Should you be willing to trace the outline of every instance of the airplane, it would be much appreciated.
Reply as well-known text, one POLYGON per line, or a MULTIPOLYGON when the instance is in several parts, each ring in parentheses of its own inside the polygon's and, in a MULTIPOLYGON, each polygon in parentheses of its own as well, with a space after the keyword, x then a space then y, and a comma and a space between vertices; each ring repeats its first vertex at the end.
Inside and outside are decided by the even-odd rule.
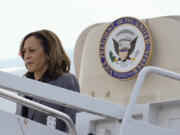
POLYGON ((0 95, 11 100, 38 110, 47 114, 61 119, 67 124, 69 132, 63 132, 27 119, 4 111, 0 109, 0 119, 2 123, 0 127, 0 131, 4 134, 10 135, 13 134, 17 135, 21 134, 66 135, 142 135, 180 135, 180 93, 179 91, 180 85, 178 81, 180 81, 180 62, 178 59, 180 56, 178 43, 180 42, 180 16, 165 16, 163 17, 140 19, 132 17, 122 17, 110 22, 94 24, 88 27, 82 32, 77 40, 74 50, 74 55, 75 73, 80 83, 81 89, 81 93, 70 92, 62 88, 42 83, 38 81, 32 80, 2 72, 0 72, 0 87, 5 88, 12 92, 25 93, 39 99, 73 108, 79 110, 76 116, 76 124, 74 125, 67 115, 48 107, 28 100, 20 96, 11 94, 4 90, 0 90, 0 95), (21 83, 26 85, 20 85, 21 83))

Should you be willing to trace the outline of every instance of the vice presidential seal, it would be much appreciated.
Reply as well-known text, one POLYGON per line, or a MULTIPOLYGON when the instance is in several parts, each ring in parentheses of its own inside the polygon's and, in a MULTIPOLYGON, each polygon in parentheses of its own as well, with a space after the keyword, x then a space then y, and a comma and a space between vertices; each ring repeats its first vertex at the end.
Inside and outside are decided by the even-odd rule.
POLYGON ((110 75, 116 78, 121 79, 129 79, 136 76, 141 70, 145 65, 147 65, 150 60, 152 51, 152 39, 150 33, 147 26, 141 21, 135 18, 129 17, 124 17, 116 20, 109 25, 106 29, 102 36, 101 41, 100 39, 99 54, 101 63, 105 71, 110 75))

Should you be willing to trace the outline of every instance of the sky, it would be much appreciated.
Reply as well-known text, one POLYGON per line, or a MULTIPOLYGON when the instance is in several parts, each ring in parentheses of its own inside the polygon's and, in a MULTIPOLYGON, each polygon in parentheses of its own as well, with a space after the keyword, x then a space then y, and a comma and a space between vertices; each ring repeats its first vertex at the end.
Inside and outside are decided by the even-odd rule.
POLYGON ((9 58, 18 56, 18 52, 20 43, 23 37, 30 32, 42 29, 50 29, 58 35, 62 42, 65 49, 74 48, 77 39, 80 34, 84 29, 93 24, 107 22, 111 22, 121 17, 128 16, 136 17, 140 19, 172 15, 180 15, 180 1, 178 0, 121 0, 0 0, 0 15, 1 19, 0 32, 0 59, 9 58))

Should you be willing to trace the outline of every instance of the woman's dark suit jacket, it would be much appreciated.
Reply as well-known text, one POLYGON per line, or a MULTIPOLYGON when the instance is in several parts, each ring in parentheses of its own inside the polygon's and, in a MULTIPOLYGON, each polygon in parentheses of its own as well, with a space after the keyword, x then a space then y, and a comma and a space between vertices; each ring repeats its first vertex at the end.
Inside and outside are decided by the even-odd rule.
MULTIPOLYGON (((49 84, 64 88, 77 92, 81 91, 80 90, 79 84, 76 78, 73 74, 67 73, 65 73, 56 78, 55 80, 49 77, 47 73, 45 73, 40 81, 45 82, 49 84)), ((35 121, 46 125, 47 121, 47 115, 45 114, 30 108, 25 107, 20 105, 17 105, 16 115, 17 114, 27 118, 35 121)), ((65 113, 71 117, 75 124, 75 120, 76 110, 75 110, 65 107, 51 103, 45 101, 37 100, 39 99, 34 99, 30 97, 25 96, 25 97, 30 99, 34 101, 47 106, 55 109, 65 113)), ((60 120, 56 120, 56 129, 62 130, 63 131, 67 131, 67 128, 64 122, 60 120)), ((29 77, 27 78, 32 78, 33 80, 33 77, 29 77)), ((71 98, 70 96, 69 98, 71 98)))

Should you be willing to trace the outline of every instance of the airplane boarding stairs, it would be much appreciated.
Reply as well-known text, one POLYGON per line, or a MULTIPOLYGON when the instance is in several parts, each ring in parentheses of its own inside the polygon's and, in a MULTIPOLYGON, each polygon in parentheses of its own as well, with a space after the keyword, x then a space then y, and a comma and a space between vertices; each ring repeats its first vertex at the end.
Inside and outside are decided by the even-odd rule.
POLYGON ((3 88, 0 91, 0 96, 10 100, 27 106, 38 110, 47 114, 58 118, 62 120, 68 125, 69 133, 62 132, 54 129, 51 127, 44 125, 38 123, 10 113, 0 110, 0 133, 4 135, 34 135, 38 134, 49 135, 69 135, 67 134, 76 135, 153 135, 180 135, 180 100, 165 101, 136 105, 136 102, 140 92, 142 85, 147 74, 151 72, 167 77, 177 80, 180 80, 180 74, 169 71, 155 67, 145 67, 140 73, 135 84, 131 98, 127 107, 125 107, 122 105, 113 103, 100 99, 95 98, 85 95, 54 86, 43 83, 29 79, 16 76, 6 73, 0 71, 0 88, 3 88), (40 99, 48 101, 52 103, 58 104, 76 109, 82 112, 77 114, 76 123, 76 127, 74 127, 71 119, 66 115, 61 112, 34 102, 17 95, 11 92, 28 95, 40 99))

